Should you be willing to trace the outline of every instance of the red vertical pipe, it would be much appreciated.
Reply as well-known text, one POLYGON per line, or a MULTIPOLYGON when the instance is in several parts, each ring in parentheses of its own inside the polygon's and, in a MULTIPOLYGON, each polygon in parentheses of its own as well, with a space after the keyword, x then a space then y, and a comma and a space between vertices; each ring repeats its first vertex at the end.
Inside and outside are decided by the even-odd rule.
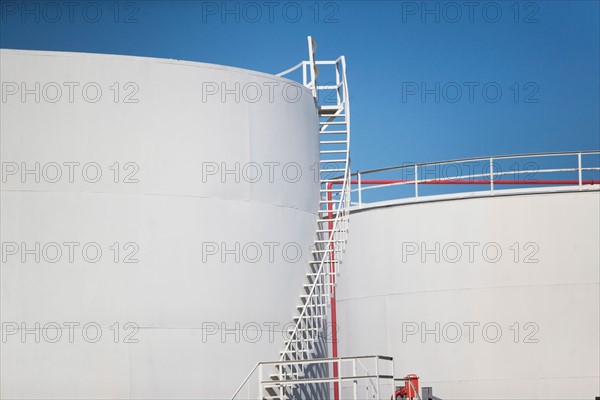
MULTIPOLYGON (((332 334, 332 358, 338 358, 337 339, 337 321, 336 304, 335 283, 336 277, 335 272, 335 244, 332 240, 330 244, 330 280, 332 297, 331 298, 331 312, 332 334)), ((328 202, 327 205, 329 222, 328 223, 330 235, 330 239, 333 239, 334 220, 333 219, 332 200, 333 196, 331 190, 334 182, 329 182, 327 185, 327 198, 328 202)), ((336 380, 334 383, 334 400, 339 400, 339 385, 336 380)), ((338 378, 338 364, 334 361, 333 368, 333 374, 334 378, 338 378)))

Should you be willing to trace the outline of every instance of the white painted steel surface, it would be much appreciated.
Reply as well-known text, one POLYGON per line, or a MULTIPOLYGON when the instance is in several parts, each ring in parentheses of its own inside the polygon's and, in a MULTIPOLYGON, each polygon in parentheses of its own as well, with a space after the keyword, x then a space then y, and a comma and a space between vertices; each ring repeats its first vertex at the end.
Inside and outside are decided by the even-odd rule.
POLYGON ((600 196, 597 190, 537 193, 466 199, 453 199, 375 208, 352 212, 348 245, 337 293, 341 357, 359 354, 384 354, 394 357, 396 377, 416 372, 421 378, 421 386, 433 386, 433 394, 444 399, 570 399, 593 398, 599 394, 599 290, 600 196), (482 248, 488 243, 497 243, 503 254, 496 263, 495 244, 488 245, 489 254, 482 256, 482 248), (478 243, 471 263, 466 242, 478 243), (456 246, 449 243, 458 243, 464 253, 458 260, 456 246), (515 263, 514 242, 519 244, 520 252, 515 263), (418 253, 411 247, 410 243, 417 243, 418 253), (496 334, 497 326, 502 330, 499 339, 496 334), (432 331, 422 336, 423 328, 432 331), (527 242, 536 244, 525 249, 527 242), (427 254, 424 246, 433 253, 427 254))
POLYGON ((60 102, 49 103, 52 92, 35 103, 34 95, 8 96, 1 106, 1 162, 32 163, 97 162, 104 173, 99 183, 63 179, 57 183, 22 181, 10 175, 2 186, 1 229, 3 243, 97 242, 105 253, 98 263, 60 261, 55 264, 8 256, 1 269, 2 322, 22 324, 78 322, 74 343, 69 343, 67 330, 57 344, 27 334, 23 343, 19 334, 7 336, 1 354, 1 396, 11 398, 226 398, 258 361, 277 358, 284 336, 280 333, 295 308, 314 234, 319 186, 312 169, 318 161, 318 118, 312 94, 302 87, 297 101, 289 80, 257 72, 207 64, 156 59, 86 54, 1 50, 2 81, 44 86, 48 82, 78 82, 73 103, 68 101, 66 89, 60 102), (265 249, 259 263, 227 257, 225 264, 216 256, 202 260, 202 242, 225 242, 228 248, 249 243, 279 242, 272 263, 265 249), (202 177, 204 162, 225 163, 230 170, 236 164, 259 163, 263 175, 257 184, 231 175, 202 177), (226 89, 257 83, 264 94, 256 103, 253 92, 242 93, 239 103, 233 95, 203 97, 203 83, 227 84, 226 89), (115 263, 109 248, 113 242, 139 244, 138 264, 115 263), (113 183, 113 162, 123 163, 136 162, 138 183, 113 183), (220 332, 203 338, 203 329, 212 323, 247 327, 238 344, 233 332, 221 338, 220 332), (91 322, 101 325, 104 337, 96 344, 81 339, 81 325, 91 322), (90 82, 98 83, 104 93, 97 103, 82 100, 80 87, 90 82), (140 343, 123 344, 124 323, 132 322, 142 327, 135 337, 140 343), (123 103, 123 85, 131 81, 137 85, 136 103, 123 103), (287 243, 298 244, 304 253, 297 261, 291 248, 287 262, 280 250, 287 243), (296 182, 293 165, 284 179, 281 167, 292 162, 302 167, 302 177, 296 182), (272 338, 267 332, 254 344, 253 323, 276 332, 272 338), (121 323, 119 343, 114 344, 112 324, 121 323), (269 167, 263 163, 279 163, 272 182, 268 179, 269 167), (119 83, 122 97, 116 103, 111 85, 119 83), (276 88, 272 102, 267 95, 270 85, 276 88), (287 98, 280 90, 288 84, 287 98))

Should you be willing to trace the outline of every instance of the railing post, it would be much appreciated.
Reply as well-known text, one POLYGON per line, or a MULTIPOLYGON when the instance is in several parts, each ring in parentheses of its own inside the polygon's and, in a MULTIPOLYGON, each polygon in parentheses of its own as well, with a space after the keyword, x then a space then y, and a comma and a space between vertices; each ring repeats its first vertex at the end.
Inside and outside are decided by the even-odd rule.
POLYGON ((307 62, 303 62, 302 65, 303 84, 305 86, 307 86, 307 79, 306 66, 309 65, 307 62))
POLYGON ((316 43, 311 36, 307 36, 308 42, 309 54, 310 74, 311 84, 313 96, 318 101, 317 86, 317 82, 315 57, 316 43))
POLYGON ((583 189, 582 188, 582 181, 583 183, 582 174, 582 155, 580 151, 578 154, 578 178, 579 190, 583 189))
POLYGON ((490 157, 490 191, 493 192, 494 190, 494 172, 493 163, 493 159, 494 158, 490 157))
POLYGON ((377 391, 376 395, 378 398, 382 398, 381 394, 380 393, 380 385, 379 376, 380 378, 379 369, 379 359, 376 355, 375 360, 375 372, 377 385, 376 390, 377 391))
POLYGON ((336 390, 336 393, 334 393, 335 397, 334 398, 338 399, 340 398, 341 390, 341 386, 342 382, 341 377, 341 360, 340 358, 336 358, 338 359, 336 360, 338 368, 337 367, 338 372, 337 381, 337 388, 333 390, 336 390))
POLYGON ((336 62, 335 66, 336 76, 336 94, 337 104, 338 108, 341 102, 340 89, 341 82, 339 68, 341 67, 341 63, 340 62, 336 62))
MULTIPOLYGON (((353 382, 354 389, 353 392, 354 396, 354 400, 356 400, 358 399, 357 386, 357 379, 354 379, 353 382)), ((356 377, 357 375, 356 363, 356 359, 353 359, 353 376, 356 377)))
POLYGON ((415 164, 414 167, 414 172, 415 178, 414 176, 415 192, 415 197, 419 197, 418 188, 418 164, 415 164))
POLYGON ((392 385, 392 394, 395 394, 396 389, 395 384, 395 375, 394 362, 392 359, 391 363, 391 367, 392 385))
POLYGON ((358 186, 358 204, 360 208, 362 205, 362 188, 361 177, 361 173, 359 172, 357 172, 358 186))
MULTIPOLYGON (((258 389, 258 394, 257 394, 261 399, 263 395, 262 392, 262 387, 263 373, 263 369, 262 371, 263 365, 261 364, 259 364, 259 370, 258 389)), ((250 387, 250 384, 248 384, 248 387, 250 387)), ((248 399, 250 399, 250 396, 248 396, 248 399)))

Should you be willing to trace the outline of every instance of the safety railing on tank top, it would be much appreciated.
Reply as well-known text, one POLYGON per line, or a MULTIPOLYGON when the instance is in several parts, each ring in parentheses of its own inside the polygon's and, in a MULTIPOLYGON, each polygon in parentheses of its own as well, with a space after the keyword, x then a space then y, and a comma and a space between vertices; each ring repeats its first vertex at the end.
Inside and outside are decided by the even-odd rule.
POLYGON ((571 152, 523 154, 461 159, 424 163, 412 163, 391 167, 356 172, 352 174, 352 205, 360 207, 368 203, 390 200, 420 200, 425 197, 436 195, 460 195, 466 193, 478 192, 482 195, 491 195, 500 194, 507 189, 550 187, 583 190, 589 188, 597 188, 600 183, 600 150, 571 152))

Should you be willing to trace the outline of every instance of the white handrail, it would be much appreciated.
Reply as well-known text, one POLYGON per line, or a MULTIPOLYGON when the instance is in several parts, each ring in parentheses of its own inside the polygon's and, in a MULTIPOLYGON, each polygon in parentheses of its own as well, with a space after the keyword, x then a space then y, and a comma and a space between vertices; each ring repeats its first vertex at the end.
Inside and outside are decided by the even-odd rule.
MULTIPOLYGON (((580 154, 585 155, 596 154, 600 154, 600 150, 588 150, 584 151, 551 152, 537 153, 522 153, 511 155, 498 155, 492 157, 495 159, 529 158, 532 157, 545 157, 580 154)), ((484 157, 476 157, 456 159, 446 160, 432 162, 416 163, 420 166, 439 165, 473 161, 480 161, 489 160, 490 156, 484 157)), ((411 168, 415 165, 412 162, 411 164, 401 165, 367 170, 361 171, 361 173, 368 174, 396 169, 411 168)), ((356 176, 356 173, 351 174, 356 176)))
MULTIPOLYGON (((275 381, 271 380, 262 380, 258 383, 272 387, 279 387, 279 389, 289 386, 304 385, 308 385, 318 383, 351 382, 354 384, 358 381, 364 381, 367 389, 371 387, 379 399, 384 399, 391 395, 394 389, 393 385, 394 379, 393 370, 394 366, 392 357, 377 355, 364 355, 366 356, 350 357, 318 358, 306 360, 267 362, 261 362, 256 365, 251 374, 257 369, 262 370, 262 366, 273 366, 294 365, 298 366, 315 365, 337 365, 339 369, 340 373, 338 377, 318 377, 314 378, 308 377, 287 379, 287 376, 283 379, 275 381), (381 395, 380 380, 390 381, 392 385, 392 392, 385 395, 381 395), (389 373, 381 373, 379 365, 380 360, 389 363, 389 373), (348 363, 353 365, 351 374, 343 373, 342 364, 348 363), (364 361, 374 362, 374 366, 371 370, 365 366, 364 361), (364 373, 359 374, 356 365, 359 365, 364 373)), ((249 377, 236 392, 232 398, 236 398, 243 388, 248 382, 249 377)), ((355 395, 354 399, 358 400, 355 390, 355 395)))
MULTIPOLYGON (((419 185, 434 182, 461 183, 453 181, 463 181, 467 184, 475 178, 488 178, 487 182, 481 182, 481 184, 489 184, 489 195, 498 191, 498 184, 510 184, 526 186, 556 186, 562 182, 566 185, 578 186, 581 191, 584 184, 596 185, 600 183, 598 178, 585 180, 582 172, 600 171, 600 162, 596 162, 595 166, 584 165, 582 155, 600 155, 600 151, 596 150, 589 151, 540 153, 509 155, 471 158, 404 165, 357 172, 350 175, 357 178, 357 187, 352 189, 350 193, 358 193, 358 200, 357 204, 360 208, 364 203, 363 191, 378 189, 394 186, 414 185, 414 198, 424 196, 419 190, 419 185), (577 157, 577 166, 564 168, 551 167, 532 170, 531 169, 502 171, 496 163, 499 160, 521 159, 526 158, 534 160, 539 157, 564 157, 577 157), (489 171, 480 173, 460 174, 452 176, 446 176, 419 178, 419 168, 427 167, 452 165, 469 167, 475 162, 483 162, 488 165, 489 171), (577 178, 569 180, 565 179, 552 179, 548 182, 542 179, 526 179, 510 182, 497 180, 498 177, 509 175, 517 177, 525 175, 559 173, 572 173, 577 172, 577 178), (395 171, 411 171, 414 175, 414 179, 373 179, 379 181, 387 181, 384 183, 368 183, 372 176, 382 172, 389 173, 395 171)), ((410 196, 398 196, 398 198, 410 198, 410 196)), ((457 169, 462 171, 462 167, 457 169)))
POLYGON ((301 61, 301 62, 297 64, 297 65, 275 75, 276 76, 281 77, 290 73, 296 70, 301 67, 303 67, 306 63, 306 61, 301 61))

